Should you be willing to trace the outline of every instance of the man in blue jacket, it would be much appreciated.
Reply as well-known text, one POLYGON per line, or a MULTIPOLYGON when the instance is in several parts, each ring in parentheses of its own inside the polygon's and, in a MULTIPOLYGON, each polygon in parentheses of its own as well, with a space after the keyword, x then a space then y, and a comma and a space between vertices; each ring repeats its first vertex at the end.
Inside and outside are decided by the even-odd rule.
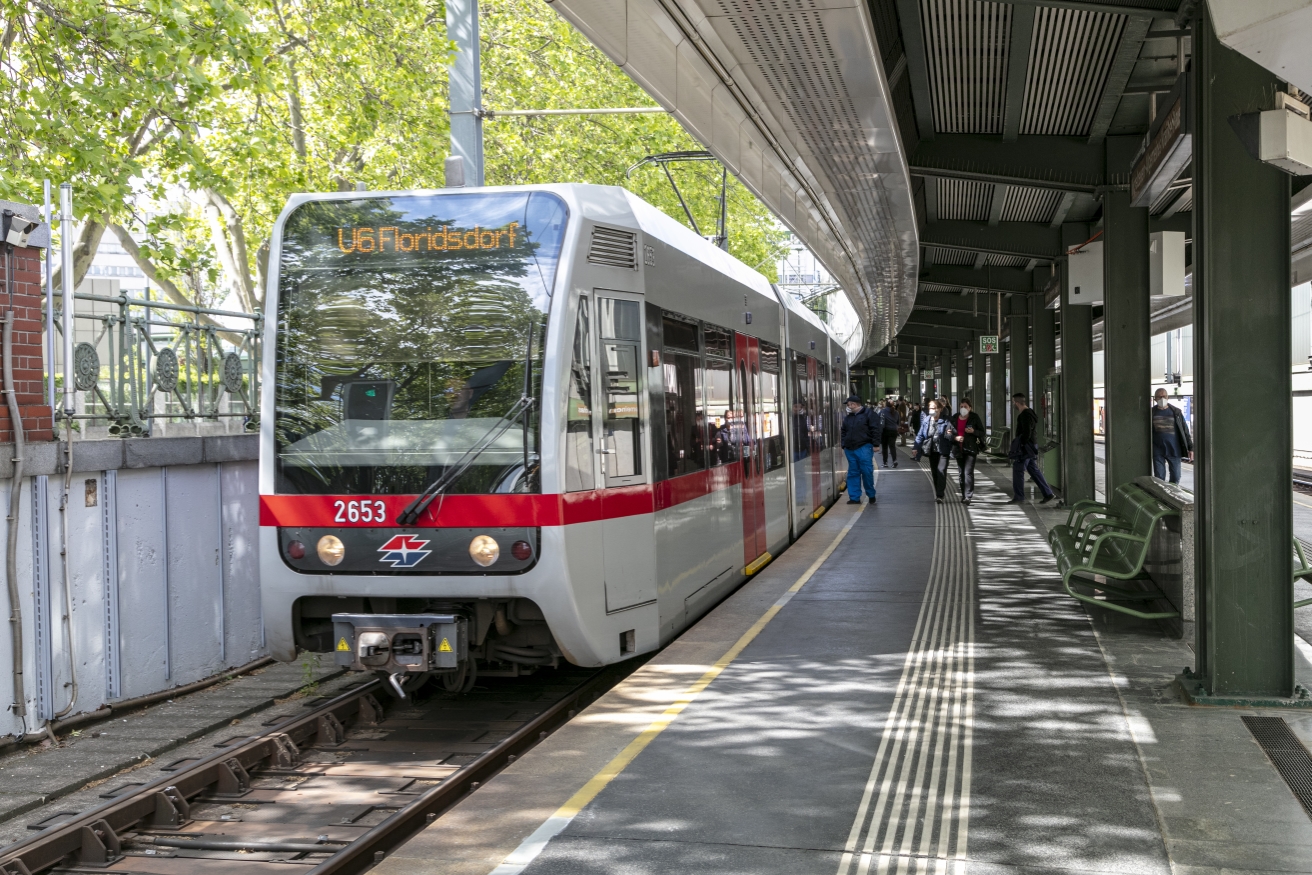
POLYGON ((846 403, 847 411, 841 426, 841 443, 848 461, 847 486, 849 497, 848 504, 861 505, 861 489, 863 485, 872 505, 877 501, 873 477, 874 445, 880 440, 882 428, 881 416, 863 403, 857 395, 850 395, 846 403))

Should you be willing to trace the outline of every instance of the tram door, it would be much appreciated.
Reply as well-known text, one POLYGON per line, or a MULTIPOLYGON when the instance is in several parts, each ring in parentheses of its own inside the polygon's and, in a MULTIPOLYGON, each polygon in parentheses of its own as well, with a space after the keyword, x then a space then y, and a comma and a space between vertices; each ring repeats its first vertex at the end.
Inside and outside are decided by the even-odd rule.
POLYGON ((645 424, 642 347, 643 327, 642 304, 638 296, 623 298, 599 291, 596 297, 599 350, 596 359, 600 371, 596 381, 602 399, 597 415, 600 434, 597 451, 602 460, 602 487, 600 494, 603 537, 602 549, 608 613, 655 600, 656 596, 654 534, 649 493, 643 487, 649 479, 645 459, 645 424))
POLYGON ((819 364, 815 358, 808 356, 806 360, 807 372, 807 407, 809 428, 812 499, 813 508, 818 511, 822 508, 823 502, 821 487, 821 452, 825 448, 823 410, 820 392, 821 388, 819 369, 819 364))
POLYGON ((741 419, 738 425, 741 463, 743 467, 742 500, 745 564, 749 565, 767 551, 764 475, 764 448, 760 440, 763 432, 760 380, 760 352, 758 339, 741 334, 735 334, 735 343, 737 379, 740 386, 741 419))

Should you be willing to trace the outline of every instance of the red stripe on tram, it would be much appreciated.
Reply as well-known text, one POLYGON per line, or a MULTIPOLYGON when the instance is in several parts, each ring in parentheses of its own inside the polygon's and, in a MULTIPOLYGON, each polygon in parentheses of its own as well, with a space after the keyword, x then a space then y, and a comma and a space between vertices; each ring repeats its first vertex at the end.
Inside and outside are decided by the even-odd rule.
MULTIPOLYGON (((727 488, 742 481, 741 465, 734 463, 677 477, 656 484, 631 486, 562 494, 525 495, 521 494, 451 495, 434 500, 414 527, 450 528, 463 527, 546 527, 597 521, 654 513, 727 488)), ((356 495, 266 495, 260 495, 260 526, 297 527, 395 527, 395 521, 415 495, 360 496, 356 495)))

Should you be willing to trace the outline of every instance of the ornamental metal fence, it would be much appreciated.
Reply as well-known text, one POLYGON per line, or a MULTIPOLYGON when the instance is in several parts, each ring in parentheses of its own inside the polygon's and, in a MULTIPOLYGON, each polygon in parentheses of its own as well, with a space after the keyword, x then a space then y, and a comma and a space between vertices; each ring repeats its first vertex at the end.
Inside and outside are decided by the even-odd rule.
MULTIPOLYGON (((260 391, 259 370, 263 315, 177 304, 127 295, 80 292, 74 294, 73 380, 78 400, 74 421, 107 428, 110 435, 135 436, 151 434, 153 422, 217 422, 239 417, 244 431, 257 429, 260 391)), ((57 390, 62 392, 62 368, 58 365, 62 347, 62 296, 56 292, 52 335, 48 337, 47 356, 54 378, 49 381, 52 406, 56 406, 57 390)))

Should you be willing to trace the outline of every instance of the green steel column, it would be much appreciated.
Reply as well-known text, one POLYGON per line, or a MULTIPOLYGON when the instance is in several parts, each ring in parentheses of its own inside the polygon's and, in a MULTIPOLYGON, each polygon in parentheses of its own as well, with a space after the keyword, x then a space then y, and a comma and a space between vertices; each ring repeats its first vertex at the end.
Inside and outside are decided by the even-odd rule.
POLYGON ((1280 79, 1217 41, 1205 3, 1199 4, 1193 23, 1192 87, 1194 95, 1193 166, 1194 194, 1193 235, 1194 359, 1198 461, 1195 466, 1196 568, 1199 583, 1196 670, 1208 692, 1217 696, 1290 696, 1294 689, 1293 602, 1291 574, 1292 510, 1290 223, 1290 177, 1251 158, 1229 122, 1235 113, 1273 107, 1273 93, 1283 88, 1280 79), (1260 412, 1251 427, 1236 427, 1235 409, 1260 412))
POLYGON ((1010 423, 1009 408, 1005 370, 1005 344, 999 343, 998 352, 988 356, 989 380, 990 428, 1000 430, 1008 428, 1010 423))
MULTIPOLYGON (((1061 384, 1062 478, 1064 499, 1068 503, 1095 499, 1095 466, 1093 420, 1093 382, 1092 307, 1084 305, 1072 305, 1069 300, 1070 286, 1066 260, 1063 256, 1059 261, 1062 302, 1061 319, 1061 384)), ((1080 225, 1063 225, 1063 247, 1068 248, 1087 239, 1087 229, 1080 225)))
MULTIPOLYGON (((1109 496, 1117 487, 1151 471, 1151 413, 1151 360, 1148 208, 1131 208, 1129 191, 1111 191, 1103 194, 1104 248, 1104 393, 1107 421, 1106 454, 1106 489, 1109 496)), ((1109 156, 1109 173, 1128 174, 1130 157, 1114 164, 1109 156)))
MULTIPOLYGON (((1049 437, 1059 437, 1047 433, 1047 403, 1045 393, 1049 373, 1055 366, 1055 312, 1043 306, 1043 296, 1035 296, 1032 300, 1033 308, 1032 324, 1033 364, 1033 374, 1032 389, 1034 397, 1033 405, 1039 414, 1039 445, 1043 445, 1049 437)), ((1058 453, 1044 454, 1041 460, 1045 475, 1051 484, 1057 487, 1061 485, 1061 472, 1056 469, 1060 458, 1058 453)))
POLYGON ((955 358, 956 394, 955 401, 959 408, 962 403, 962 399, 970 394, 970 382, 967 378, 966 359, 966 348, 956 350, 955 358))
MULTIPOLYGON (((1018 392, 1024 392, 1032 405, 1033 392, 1029 382, 1029 331, 1028 296, 1016 294, 1011 296, 1008 321, 1011 357, 1010 364, 1010 390, 1007 394, 1008 404, 1012 395, 1018 392)), ((1015 408, 1010 408, 1013 414, 1015 408)))

